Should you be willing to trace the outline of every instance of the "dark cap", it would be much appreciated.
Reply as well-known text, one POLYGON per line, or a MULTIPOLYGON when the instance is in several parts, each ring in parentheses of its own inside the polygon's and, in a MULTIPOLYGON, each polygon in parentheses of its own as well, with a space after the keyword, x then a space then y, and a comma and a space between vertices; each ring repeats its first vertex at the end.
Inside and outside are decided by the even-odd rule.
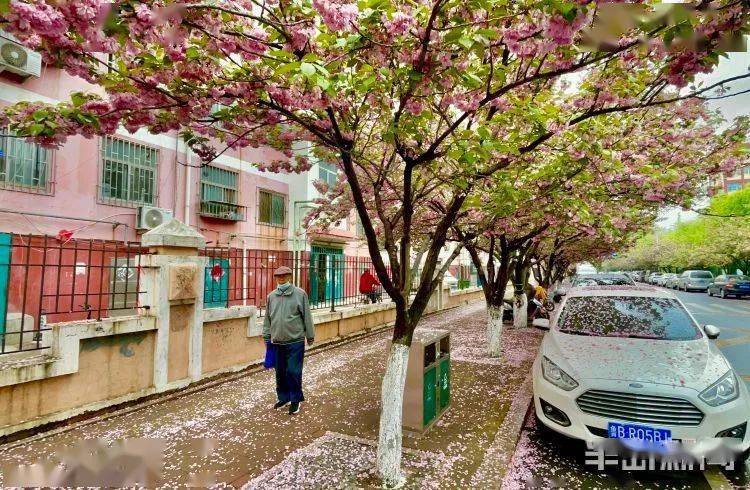
POLYGON ((274 276, 292 275, 292 270, 288 267, 286 266, 282 266, 277 268, 274 272, 274 276))

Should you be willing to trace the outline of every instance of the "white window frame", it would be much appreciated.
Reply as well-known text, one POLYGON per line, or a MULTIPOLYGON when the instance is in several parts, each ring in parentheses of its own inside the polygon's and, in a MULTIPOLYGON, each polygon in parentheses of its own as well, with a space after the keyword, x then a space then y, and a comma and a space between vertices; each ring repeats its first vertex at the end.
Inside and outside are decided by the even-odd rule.
POLYGON ((214 165, 208 165, 201 170, 200 183, 200 195, 201 209, 200 213, 204 216, 213 217, 219 217, 220 213, 203 210, 203 203, 209 203, 214 204, 216 209, 228 209, 233 208, 235 213, 245 216, 244 207, 239 204, 240 200, 240 182, 241 176, 238 171, 227 169, 223 167, 214 165), (235 183, 234 187, 221 183, 214 182, 206 179, 203 174, 208 169, 214 169, 234 176, 235 183), (233 199, 218 201, 209 201, 204 198, 204 194, 205 186, 210 186, 215 188, 221 190, 225 197, 228 195, 233 197, 233 199))
POLYGON ((288 196, 278 192, 263 188, 258 188, 257 197, 257 205, 256 222, 261 225, 282 228, 286 228, 288 219, 288 196), (270 212, 272 221, 273 218, 273 196, 281 196, 284 204, 283 221, 281 224, 263 221, 261 219, 261 193, 266 193, 272 196, 271 199, 271 208, 270 212))
POLYGON ((334 186, 338 181, 338 174, 337 167, 333 164, 325 162, 318 162, 319 171, 318 174, 319 179, 324 181, 328 184, 329 188, 334 186))
MULTIPOLYGON (((53 150, 44 148, 37 144, 27 141, 23 138, 17 137, 7 128, 2 128, 0 132, 4 136, 0 136, 0 149, 2 152, 0 167, 0 189, 37 194, 53 195, 54 191, 54 157, 55 153, 53 150), (40 151, 44 156, 44 182, 42 185, 36 184, 28 184, 17 182, 15 177, 9 180, 8 172, 9 168, 10 154, 9 147, 14 149, 19 148, 24 148, 24 154, 28 148, 32 148, 35 153, 34 161, 29 160, 28 163, 32 166, 38 166, 40 161, 39 156, 40 151)), ((18 176, 17 170, 19 166, 17 163, 13 166, 16 171, 14 175, 18 176)), ((24 170, 24 175, 26 167, 22 164, 21 166, 24 170)))
MULTIPOLYGON (((141 142, 118 136, 105 136, 99 139, 99 166, 98 197, 100 203, 109 205, 125 207, 154 206, 158 206, 159 163, 161 155, 159 149, 141 142), (129 188, 127 198, 114 197, 110 195, 105 195, 105 187, 104 183, 106 172, 106 162, 107 160, 127 165, 127 172, 123 180, 127 186, 134 171, 140 170, 153 173, 151 195, 152 199, 150 201, 141 199, 141 200, 131 198, 132 194, 129 188), (114 140, 155 152, 154 164, 152 165, 134 161, 128 161, 124 159, 112 158, 106 158, 105 153, 107 142, 114 140)), ((110 177, 112 172, 110 169, 110 177)))

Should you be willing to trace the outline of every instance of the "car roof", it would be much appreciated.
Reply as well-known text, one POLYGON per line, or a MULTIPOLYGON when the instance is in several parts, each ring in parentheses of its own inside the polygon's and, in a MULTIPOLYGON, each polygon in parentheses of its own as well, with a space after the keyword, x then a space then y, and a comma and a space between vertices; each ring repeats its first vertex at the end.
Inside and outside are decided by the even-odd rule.
POLYGON ((608 296, 626 296, 643 297, 666 298, 677 298, 672 292, 660 288, 656 288, 648 286, 635 285, 620 285, 602 286, 598 285, 596 286, 581 286, 571 288, 567 293, 567 297, 608 296))

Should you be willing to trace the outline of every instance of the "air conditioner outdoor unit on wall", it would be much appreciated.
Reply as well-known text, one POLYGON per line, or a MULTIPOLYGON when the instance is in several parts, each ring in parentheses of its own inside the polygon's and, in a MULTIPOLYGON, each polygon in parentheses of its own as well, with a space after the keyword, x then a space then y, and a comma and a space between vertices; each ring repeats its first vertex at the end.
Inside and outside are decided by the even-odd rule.
POLYGON ((150 230, 166 222, 170 221, 173 217, 173 211, 169 209, 160 208, 149 206, 142 206, 138 208, 136 228, 140 230, 150 230))
POLYGON ((8 71, 26 77, 32 76, 39 77, 41 73, 42 59, 41 55, 25 47, 16 41, 13 36, 0 30, 0 71, 8 71))

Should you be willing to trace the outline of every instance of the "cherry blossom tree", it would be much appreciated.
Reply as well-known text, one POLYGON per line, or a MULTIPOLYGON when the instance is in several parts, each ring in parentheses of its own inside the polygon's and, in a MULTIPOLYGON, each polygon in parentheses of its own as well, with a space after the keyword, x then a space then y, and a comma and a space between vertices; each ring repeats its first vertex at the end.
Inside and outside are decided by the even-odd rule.
POLYGON ((463 241, 480 275, 488 307, 488 350, 491 356, 500 356, 501 350, 502 312, 506 286, 510 280, 514 288, 514 327, 526 326, 526 287, 533 264, 546 268, 549 286, 553 273, 559 278, 571 263, 587 260, 600 260, 633 241, 636 235, 650 229, 663 202, 678 202, 688 207, 708 176, 748 162, 744 155, 748 122, 741 118, 727 130, 718 134, 711 128, 723 126, 719 116, 705 110, 704 103, 691 101, 671 107, 650 108, 636 116, 638 123, 634 125, 633 114, 617 114, 583 126, 576 134, 556 138, 546 150, 497 172, 474 199, 483 203, 464 215, 454 226, 457 238, 463 241))
POLYGON ((718 59, 747 28, 747 5, 734 1, 701 2, 696 6, 609 5, 605 2, 574 1, 426 0, 407 2, 392 0, 298 0, 121 0, 12 0, 0 3, 0 24, 46 60, 101 88, 72 94, 70 101, 55 105, 23 102, 3 110, 0 125, 9 125, 16 134, 53 147, 72 135, 112 134, 120 124, 130 131, 143 128, 155 133, 176 131, 206 164, 230 148, 267 145, 282 151, 287 158, 257 165, 268 171, 301 171, 310 167, 305 156, 295 153, 293 145, 303 141, 340 167, 363 229, 376 273, 395 306, 396 320, 382 390, 382 408, 377 460, 380 474, 388 485, 400 482, 402 396, 411 337, 439 280, 438 259, 450 231, 476 187, 501 170, 602 116, 660 106, 709 94, 723 85, 690 87, 694 75, 712 70, 718 59), (434 229, 419 238, 425 251, 416 291, 412 292, 411 258, 415 234, 415 216, 424 205, 434 212, 434 229), (585 72, 587 82, 565 85, 566 76, 585 72), (383 246, 391 267, 379 254, 383 246))
POLYGON ((642 237, 636 242, 620 248, 623 253, 616 258, 605 262, 605 268, 612 269, 635 270, 635 269, 680 271, 691 268, 713 268, 725 270, 729 273, 734 273, 738 268, 747 274, 750 273, 750 188, 740 191, 715 196, 703 215, 694 220, 677 224, 673 229, 652 232, 642 237))

